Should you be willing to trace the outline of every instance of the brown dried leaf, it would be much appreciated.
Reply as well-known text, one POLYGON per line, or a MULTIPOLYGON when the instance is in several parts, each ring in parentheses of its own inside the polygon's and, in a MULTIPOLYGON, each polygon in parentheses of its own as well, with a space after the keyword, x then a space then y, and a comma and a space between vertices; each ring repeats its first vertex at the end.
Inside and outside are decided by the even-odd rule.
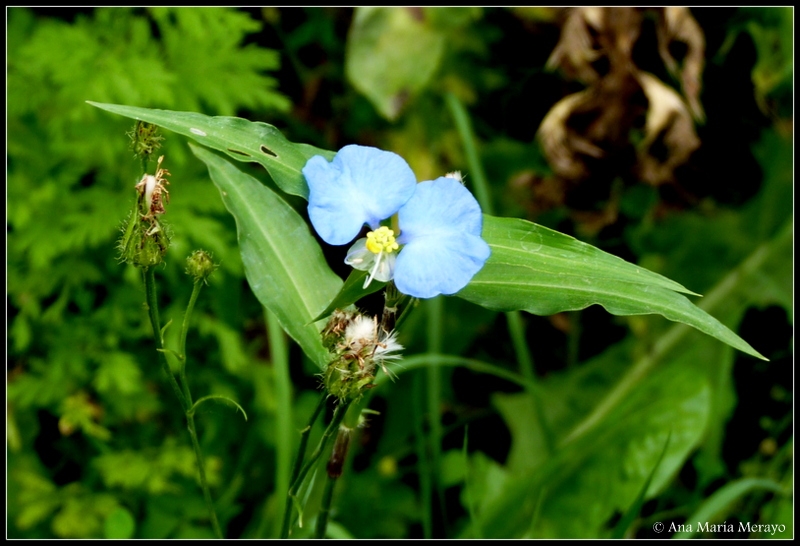
MULTIPOLYGON (((701 29, 687 8, 665 8, 656 10, 660 17, 658 25, 659 52, 669 68, 682 82, 686 99, 653 76, 640 72, 633 62, 632 51, 642 29, 643 9, 627 7, 609 8, 590 7, 567 9, 559 42, 548 60, 548 67, 561 69, 568 75, 588 83, 588 89, 565 97, 554 105, 542 121, 538 134, 546 157, 557 176, 574 181, 592 175, 592 158, 623 162, 618 166, 626 170, 633 167, 642 180, 654 185, 674 180, 674 170, 687 160, 699 144, 690 112, 699 120, 703 115, 699 101, 700 77, 703 67, 704 39, 701 29), (638 121, 645 112, 645 96, 647 101, 644 142, 637 149, 638 163, 634 166, 626 157, 632 158, 631 131, 638 127, 638 121), (687 53, 680 67, 669 51, 669 45, 677 41, 687 43, 687 53), (600 75, 596 61, 602 58, 608 61, 608 71, 600 75)), ((611 214, 599 220, 607 222, 611 214)))
POLYGON ((584 164, 576 155, 580 153, 597 158, 602 157, 604 151, 579 134, 567 127, 567 121, 576 109, 590 99, 591 90, 585 90, 563 98, 552 107, 541 123, 538 134, 544 152, 555 173, 565 178, 572 179, 580 178, 586 174, 586 168, 584 164))
POLYGON ((602 8, 594 7, 570 8, 563 24, 560 38, 546 64, 546 68, 551 70, 562 69, 568 77, 587 83, 597 80, 599 76, 593 67, 591 63, 598 59, 601 53, 598 49, 590 31, 590 27, 597 31, 602 30, 603 20, 602 8))
POLYGON ((702 121, 704 117, 704 112, 699 100, 699 96, 701 89, 701 77, 704 67, 705 41, 703 32, 687 7, 673 7, 665 7, 657 28, 659 54, 670 72, 682 82, 682 88, 691 112, 695 119, 702 121), (686 43, 687 49, 682 71, 669 51, 669 46, 674 41, 686 43))
POLYGON ((700 140, 695 132, 692 118, 686 105, 678 93, 666 85, 653 75, 645 72, 640 72, 638 78, 649 104, 645 125, 645 138, 638 150, 639 163, 638 168, 641 179, 649 184, 657 185, 674 180, 674 170, 689 159, 690 155, 700 146, 700 140), (653 154, 654 144, 662 142, 666 152, 666 157, 660 158, 653 154))

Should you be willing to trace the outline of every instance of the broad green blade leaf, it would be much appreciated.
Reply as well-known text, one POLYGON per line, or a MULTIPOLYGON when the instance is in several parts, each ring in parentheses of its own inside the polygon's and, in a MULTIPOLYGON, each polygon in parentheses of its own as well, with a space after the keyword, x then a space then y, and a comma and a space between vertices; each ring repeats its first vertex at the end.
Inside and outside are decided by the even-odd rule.
POLYGON ((731 330, 677 292, 692 293, 681 285, 563 234, 520 219, 500 218, 484 215, 483 237, 491 247, 493 253, 482 269, 458 295, 467 300, 497 311, 523 310, 540 315, 549 315, 568 310, 580 310, 596 303, 615 315, 661 314, 668 319, 687 324, 748 354, 763 359, 761 355, 731 330))
POLYGON ((526 453, 544 449, 530 442, 538 436, 534 431, 537 411, 558 431, 564 434, 586 409, 581 406, 588 394, 592 405, 605 389, 596 392, 576 390, 575 386, 607 385, 615 380, 629 357, 630 344, 621 344, 610 353, 562 373, 552 374, 540 382, 541 410, 536 409, 527 393, 504 394, 495 392, 493 402, 511 432, 512 443, 506 466, 510 476, 494 499, 479 506, 478 515, 485 538, 596 538, 607 534, 607 523, 616 512, 623 513, 633 504, 645 481, 651 480, 645 498, 653 498, 668 486, 704 437, 709 417, 712 391, 706 374, 698 371, 698 360, 704 353, 691 347, 680 359, 662 363, 639 381, 634 389, 607 413, 597 426, 569 443, 559 441, 555 450, 537 458, 538 462, 531 464, 524 459, 526 453))
POLYGON ((234 165, 206 149, 190 145, 195 155, 206 163, 213 181, 220 191, 224 203, 236 220, 239 242, 247 279, 251 288, 261 303, 274 313, 282 327, 321 369, 328 365, 329 355, 322 345, 319 333, 321 328, 313 321, 340 290, 343 282, 327 265, 321 250, 302 217, 279 196, 254 178, 238 170, 234 165))
POLYGON ((315 320, 320 320, 328 316, 337 308, 342 309, 356 302, 365 296, 383 289, 387 283, 373 280, 367 288, 363 288, 364 282, 368 275, 368 271, 362 271, 353 269, 339 292, 334 299, 315 320))
POLYGON ((231 157, 240 161, 259 163, 265 167, 277 185, 287 193, 300 196, 307 199, 308 195, 307 184, 301 170, 310 157, 321 155, 331 160, 335 153, 305 144, 297 144, 289 142, 280 131, 273 126, 262 122, 252 122, 242 118, 221 116, 212 117, 192 112, 181 112, 92 102, 86 101, 91 105, 120 115, 154 124, 186 136, 205 146, 224 152, 231 157))

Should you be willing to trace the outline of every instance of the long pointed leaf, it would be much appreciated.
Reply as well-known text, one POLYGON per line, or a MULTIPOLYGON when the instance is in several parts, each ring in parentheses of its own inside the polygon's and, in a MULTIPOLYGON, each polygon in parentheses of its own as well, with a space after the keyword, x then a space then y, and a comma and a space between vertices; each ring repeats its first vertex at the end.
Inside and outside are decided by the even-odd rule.
POLYGON ((328 364, 329 355, 322 345, 319 326, 313 321, 341 289, 342 281, 327 265, 321 250, 302 217, 277 194, 249 175, 240 171, 228 161, 203 148, 190 145, 195 155, 207 164, 212 179, 220 191, 224 203, 236 220, 240 248, 249 285, 261 303, 273 312, 284 329, 319 367, 323 368, 328 364))
POLYGON ((324 318, 331 314, 336 308, 343 309, 368 295, 383 289, 387 283, 378 281, 373 281, 366 289, 362 287, 369 272, 353 269, 339 292, 334 299, 326 308, 315 320, 319 320, 324 318))
POLYGON ((205 146, 221 151, 233 158, 240 161, 259 163, 265 167, 275 182, 284 192, 308 198, 308 187, 301 171, 307 160, 316 155, 321 155, 331 160, 335 153, 305 144, 290 143, 279 130, 273 126, 262 122, 252 122, 242 118, 222 116, 212 117, 197 113, 172 111, 92 102, 86 101, 91 105, 120 115, 154 124, 186 136, 205 146))
POLYGON ((759 353, 732 331, 676 291, 691 293, 681 285, 565 235, 523 220, 484 216, 483 236, 492 249, 492 255, 482 269, 458 296, 493 310, 506 311, 519 309, 540 315, 548 315, 567 310, 578 310, 597 303, 615 315, 660 314, 668 319, 690 325, 750 355, 764 359, 759 353))

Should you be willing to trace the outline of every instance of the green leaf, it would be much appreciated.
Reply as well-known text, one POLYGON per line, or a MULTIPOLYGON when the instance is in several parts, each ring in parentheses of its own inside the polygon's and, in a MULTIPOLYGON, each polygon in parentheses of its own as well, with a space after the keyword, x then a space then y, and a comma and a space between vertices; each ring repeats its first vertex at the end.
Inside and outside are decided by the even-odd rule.
MULTIPOLYGON (((633 504, 645 481, 651 479, 645 498, 652 498, 667 486, 703 438, 708 421, 712 393, 706 375, 697 372, 697 363, 703 352, 691 351, 651 371, 590 430, 571 441, 564 437, 550 454, 539 455, 533 465, 523 460, 526 451, 544 449, 532 443, 539 434, 534 429, 536 409, 527 393, 494 394, 493 401, 511 431, 512 444, 507 467, 511 474, 496 500, 484 506, 478 515, 485 537, 596 538, 608 530, 606 525, 615 512, 623 512, 633 504)), ((619 349, 574 369, 549 377, 541 383, 542 408, 552 429, 567 434, 576 418, 580 418, 587 397, 595 400, 602 394, 580 389, 585 385, 605 384, 619 378, 620 371, 614 367, 625 363, 627 349, 621 344, 619 349)))
MULTIPOLYGON (((780 494, 785 491, 779 484, 770 479, 758 478, 743 478, 727 484, 707 498, 694 514, 685 521, 689 522, 712 523, 722 520, 729 511, 734 503, 747 494, 755 490, 765 490, 780 494)), ((675 532, 674 539, 688 539, 702 530, 694 527, 692 531, 675 532)))
POLYGON ((131 539, 135 533, 136 523, 134 518, 130 511, 123 507, 118 507, 106 517, 104 524, 104 537, 110 539, 131 539))
POLYGON ((650 474, 643 484, 634 502, 622 516, 613 529, 611 538, 618 539, 625 538, 626 533, 640 513, 646 497, 646 494, 662 460, 669 446, 670 436, 667 436, 662 453, 654 465, 650 474))
POLYGON ((342 309, 356 302, 365 296, 383 289, 387 283, 378 281, 373 281, 367 288, 363 288, 364 280, 368 277, 368 272, 353 269, 339 292, 333 300, 315 320, 320 320, 328 316, 336 309, 342 309))
POLYGON ((347 41, 345 69, 348 80, 372 102, 381 115, 390 120, 396 119, 406 101, 430 83, 440 63, 444 51, 445 35, 431 28, 424 20, 424 12, 417 18, 412 8, 359 7, 356 11, 347 41))
POLYGON ((239 241, 246 277, 252 290, 261 303, 274 313, 282 327, 301 347, 312 361, 322 368, 328 364, 329 355, 322 345, 319 328, 313 321, 340 290, 343 282, 327 265, 321 250, 301 216, 279 196, 254 178, 238 170, 234 165, 205 149, 190 145, 195 155, 207 164, 212 179, 220 191, 224 203, 236 220, 239 241))
POLYGON ((602 305, 608 312, 617 315, 659 314, 671 320, 687 324, 748 354, 764 359, 759 353, 732 331, 677 292, 692 293, 681 285, 568 236, 523 220, 484 215, 483 237, 491 247, 493 253, 482 269, 458 295, 467 300, 497 311, 523 310, 540 315, 551 315, 562 311, 583 309, 594 304, 602 305))
POLYGON ((256 162, 265 167, 275 182, 284 192, 308 199, 308 187, 301 170, 310 157, 321 155, 331 160, 335 153, 304 144, 296 144, 289 142, 279 130, 273 126, 262 122, 252 122, 242 118, 218 116, 212 117, 192 112, 181 112, 92 102, 86 101, 93 106, 134 119, 145 121, 176 132, 192 139, 203 145, 223 152, 235 159, 246 162, 256 162))

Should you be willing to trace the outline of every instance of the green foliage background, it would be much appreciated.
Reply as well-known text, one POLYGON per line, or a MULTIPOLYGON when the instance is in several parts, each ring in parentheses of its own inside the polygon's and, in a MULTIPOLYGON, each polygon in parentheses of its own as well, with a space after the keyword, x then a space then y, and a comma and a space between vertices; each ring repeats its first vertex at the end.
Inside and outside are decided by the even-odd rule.
MULTIPOLYGON (((407 356, 399 381, 377 388, 370 406, 381 412, 360 435, 335 498, 331 537, 654 537, 653 523, 709 521, 784 524, 783 536, 793 536, 793 409, 792 9, 769 8, 692 10, 708 41, 702 100, 708 119, 698 130, 703 145, 672 186, 654 188, 623 177, 581 188, 582 200, 541 207, 541 187, 553 178, 534 136, 545 112, 575 86, 543 67, 559 36, 554 9, 431 9, 88 9, 71 13, 10 7, 7 12, 7 214, 8 370, 7 376, 8 536, 20 538, 190 538, 211 536, 182 415, 156 362, 139 271, 117 263, 114 246, 141 173, 126 147, 130 121, 88 106, 85 100, 243 117, 277 125, 290 140, 335 150, 348 143, 375 145, 403 154, 422 181, 465 166, 466 152, 445 102, 449 93, 467 106, 490 184, 489 200, 498 215, 521 217, 566 232, 705 294, 698 303, 771 360, 764 363, 661 317, 612 317, 597 307, 548 317, 503 315, 451 297, 423 302, 400 332, 407 356), (514 341, 525 341, 537 375, 528 377, 514 341), (599 230, 592 219, 614 207, 617 216, 599 230)), ((188 344, 193 392, 231 396, 248 410, 247 423, 230 406, 205 404, 197 417, 216 508, 227 537, 275 537, 285 490, 279 472, 295 449, 293 430, 302 428, 318 397, 316 369, 295 346, 288 349, 291 384, 280 374, 281 340, 245 282, 234 223, 202 164, 190 153, 184 138, 168 133, 163 151, 172 181, 168 221, 174 236, 165 267, 158 270, 162 320, 180 321, 192 284, 183 273, 184 258, 198 246, 211 251, 221 264, 198 304, 188 344)), ((338 249, 325 249, 333 269, 346 275, 338 249)), ((320 488, 314 485, 306 515, 313 519, 320 488)), ((262 168, 244 166, 254 176, 272 185, 262 168)), ((177 327, 166 332, 167 345, 176 345, 177 327)), ((304 201, 287 198, 302 213, 304 201)))

